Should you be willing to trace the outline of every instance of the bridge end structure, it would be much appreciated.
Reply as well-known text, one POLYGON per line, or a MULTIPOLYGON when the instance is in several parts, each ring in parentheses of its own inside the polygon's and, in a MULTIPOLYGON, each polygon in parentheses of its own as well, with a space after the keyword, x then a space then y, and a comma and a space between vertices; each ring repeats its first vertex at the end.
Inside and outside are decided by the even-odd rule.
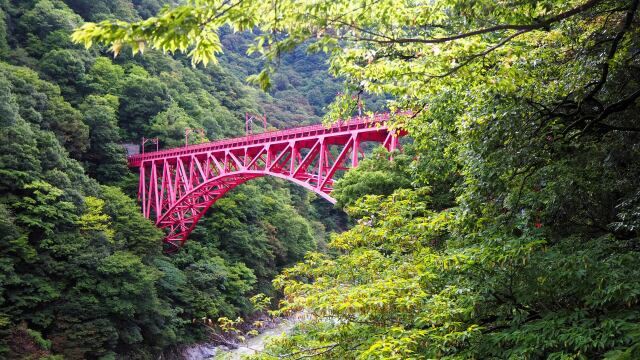
POLYGON ((365 156, 362 145, 369 142, 378 143, 391 151, 399 147, 398 137, 404 136, 404 132, 396 132, 386 127, 390 114, 378 114, 370 117, 357 117, 326 127, 322 125, 315 125, 264 133, 130 156, 128 160, 130 168, 139 168, 139 183, 138 196, 144 216, 154 221, 156 225, 166 231, 165 248, 167 252, 174 252, 181 248, 207 209, 226 193, 241 184, 257 177, 272 176, 290 181, 312 191, 331 203, 336 203, 331 196, 336 176, 358 166, 359 161, 365 156))

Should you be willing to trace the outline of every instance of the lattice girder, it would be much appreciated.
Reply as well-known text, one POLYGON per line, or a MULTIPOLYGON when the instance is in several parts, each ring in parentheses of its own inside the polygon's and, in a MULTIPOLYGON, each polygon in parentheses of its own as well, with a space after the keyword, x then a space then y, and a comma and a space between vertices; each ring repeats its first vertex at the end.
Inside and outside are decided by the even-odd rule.
POLYGON ((157 226, 166 230, 165 242, 169 251, 175 251, 182 246, 208 208, 228 191, 251 179, 269 175, 291 181, 317 194, 330 202, 336 203, 331 196, 336 174, 358 166, 359 162, 365 155, 361 144, 368 142, 379 143, 390 151, 398 147, 398 137, 405 133, 391 131, 386 125, 388 113, 369 117, 360 117, 328 127, 317 125, 272 132, 136 155, 129 157, 129 166, 139 168, 139 198, 144 216, 154 220, 157 226))

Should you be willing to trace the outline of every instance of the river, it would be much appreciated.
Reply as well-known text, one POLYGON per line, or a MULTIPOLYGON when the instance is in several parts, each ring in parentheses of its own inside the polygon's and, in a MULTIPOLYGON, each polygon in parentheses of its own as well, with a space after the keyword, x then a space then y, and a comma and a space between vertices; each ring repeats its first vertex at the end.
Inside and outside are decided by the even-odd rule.
POLYGON ((247 355, 255 354, 264 350, 265 344, 267 339, 272 336, 279 335, 290 332, 299 320, 294 320, 297 318, 286 318, 278 322, 274 327, 264 330, 258 335, 247 339, 245 343, 241 344, 235 349, 231 349, 225 346, 218 346, 210 344, 199 344, 190 346, 182 351, 183 358, 186 360, 232 360, 241 359, 247 355))

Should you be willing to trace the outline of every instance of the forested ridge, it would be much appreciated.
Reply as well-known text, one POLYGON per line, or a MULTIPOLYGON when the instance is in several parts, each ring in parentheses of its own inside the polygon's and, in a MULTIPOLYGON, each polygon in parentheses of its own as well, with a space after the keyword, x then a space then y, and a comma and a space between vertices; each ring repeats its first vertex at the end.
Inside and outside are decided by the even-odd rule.
MULTIPOLYGON (((195 132, 189 140, 193 143, 244 134, 244 112, 267 113, 270 126, 281 128, 294 126, 301 122, 318 122, 323 108, 337 92, 331 87, 312 104, 289 84, 304 85, 291 57, 284 66, 294 75, 268 95, 243 83, 248 72, 258 71, 259 58, 234 66, 192 67, 186 57, 172 57, 153 50, 135 58, 129 51, 114 59, 107 49, 88 49, 72 43, 70 34, 85 21, 109 19, 135 20, 155 14, 167 1, 0 1, 0 129, 0 358, 105 359, 118 358, 147 359, 191 342, 207 339, 206 319, 245 316, 254 312, 249 298, 261 292, 276 297, 271 281, 281 268, 301 260, 305 252, 322 247, 329 232, 343 229, 346 219, 305 192, 276 179, 260 179, 230 193, 213 208, 192 235, 189 248, 174 256, 162 255, 162 233, 141 215, 136 200, 137 176, 127 168, 123 142, 140 143, 140 137, 159 137, 161 149, 184 145, 184 128, 204 128, 205 139, 195 132)), ((308 75, 326 68, 322 59, 306 63, 308 75)), ((249 39, 227 39, 241 50, 249 39)), ((311 74, 304 83, 314 82, 311 74)), ((228 52, 230 64, 235 53, 228 52)))

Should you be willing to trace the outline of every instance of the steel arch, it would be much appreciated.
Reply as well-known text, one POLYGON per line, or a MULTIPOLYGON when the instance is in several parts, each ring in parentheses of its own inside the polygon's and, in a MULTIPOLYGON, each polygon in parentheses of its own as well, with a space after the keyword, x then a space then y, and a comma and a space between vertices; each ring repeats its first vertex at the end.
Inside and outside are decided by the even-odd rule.
POLYGON ((258 177, 272 176, 284 179, 302 186, 335 204, 331 195, 336 173, 356 167, 365 154, 361 146, 365 142, 379 143, 389 150, 398 148, 398 136, 403 136, 404 132, 394 132, 387 127, 388 114, 379 114, 369 117, 358 117, 327 127, 315 125, 236 138, 130 156, 129 166, 138 168, 140 173, 139 184, 139 198, 144 216, 154 220, 157 226, 166 230, 167 234, 164 241, 169 252, 179 250, 208 208, 228 191, 245 182, 258 177))

